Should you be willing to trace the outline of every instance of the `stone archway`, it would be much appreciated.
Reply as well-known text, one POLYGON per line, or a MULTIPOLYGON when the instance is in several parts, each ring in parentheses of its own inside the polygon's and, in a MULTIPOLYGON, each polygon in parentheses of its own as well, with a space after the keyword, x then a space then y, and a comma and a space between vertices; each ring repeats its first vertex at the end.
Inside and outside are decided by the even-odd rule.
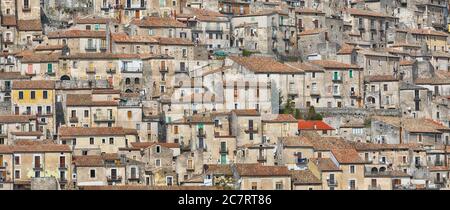
POLYGON ((64 75, 59 79, 62 81, 67 80, 71 80, 69 76, 68 75, 64 75))

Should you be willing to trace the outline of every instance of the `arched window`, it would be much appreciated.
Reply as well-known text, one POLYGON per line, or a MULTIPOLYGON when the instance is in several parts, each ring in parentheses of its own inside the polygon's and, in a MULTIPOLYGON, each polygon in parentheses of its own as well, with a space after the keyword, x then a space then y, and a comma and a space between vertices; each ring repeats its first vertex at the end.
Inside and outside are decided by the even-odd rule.
POLYGON ((135 84, 140 84, 140 79, 139 78, 135 78, 135 82, 134 80, 135 84))
POLYGON ((131 83, 131 79, 130 78, 126 78, 126 82, 125 80, 126 85, 132 84, 131 83))

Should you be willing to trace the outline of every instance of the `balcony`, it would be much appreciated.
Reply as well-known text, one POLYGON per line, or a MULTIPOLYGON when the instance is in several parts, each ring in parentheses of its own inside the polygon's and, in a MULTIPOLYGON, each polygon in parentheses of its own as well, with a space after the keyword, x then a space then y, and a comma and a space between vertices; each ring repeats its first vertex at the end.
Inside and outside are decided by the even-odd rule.
POLYGON ((343 81, 343 77, 341 76, 336 76, 338 77, 333 77, 332 81, 336 83, 342 83, 343 81))
POLYGON ((107 181, 110 182, 121 182, 122 180, 122 176, 107 176, 107 181))
POLYGON ((36 76, 36 72, 26 72, 25 75, 28 76, 36 76))
POLYGON ((338 185, 338 184, 337 180, 333 180, 327 179, 327 185, 330 187, 337 187, 338 185))
POLYGON ((337 92, 333 92, 333 97, 342 97, 341 93, 338 91, 337 92))
POLYGON ((298 96, 298 92, 293 89, 292 89, 288 91, 288 95, 291 96, 298 96))
POLYGON ((360 96, 358 94, 357 95, 355 91, 351 91, 350 93, 350 97, 353 98, 359 98, 360 96))
POLYGON ((310 95, 313 96, 320 96, 321 95, 319 90, 313 90, 315 89, 311 90, 310 95))
POLYGON ((206 136, 206 132, 204 131, 198 131, 197 137, 201 138, 205 138, 206 136))
POLYGON ((135 176, 132 176, 128 177, 128 180, 131 181, 138 181, 141 179, 139 177, 135 176))
POLYGON ((47 70, 46 75, 50 76, 54 76, 57 74, 53 71, 48 71, 47 70))
POLYGON ((13 44, 14 43, 13 39, 4 39, 3 43, 6 44, 13 44))
POLYGON ((32 168, 36 171, 41 171, 42 169, 42 165, 36 165, 32 168))
POLYGON ((96 72, 96 68, 86 68, 86 73, 89 74, 95 74, 96 72))
POLYGON ((107 46, 105 45, 101 45, 99 49, 101 50, 99 51, 106 51, 107 50, 107 46))
POLYGON ((105 71, 109 74, 115 74, 116 72, 116 68, 110 68, 105 71))
POLYGON ((228 154, 229 152, 227 148, 220 148, 220 154, 228 154))
POLYGON ((245 133, 258 133, 258 128, 250 127, 246 129, 245 128, 245 133))
POLYGON ((60 169, 58 170, 67 170, 68 169, 67 165, 63 164, 60 164, 58 168, 60 169))
POLYGON ((85 47, 86 52, 87 51, 97 51, 97 47, 96 46, 88 45, 85 47))
POLYGON ((23 12, 31 12, 31 7, 29 6, 24 6, 22 9, 23 12))
POLYGON ((109 116, 97 114, 94 114, 94 121, 97 122, 113 122, 115 121, 115 117, 113 116, 109 116))
POLYGON ((169 71, 168 67, 159 67, 159 71, 162 72, 167 73, 169 71))
POLYGON ((101 10, 106 11, 108 11, 113 8, 111 4, 104 4, 102 5, 101 6, 101 10))
POLYGON ((122 73, 140 73, 144 72, 142 70, 142 68, 138 67, 122 67, 121 70, 122 73))
POLYGON ((257 160, 259 163, 266 162, 267 161, 267 157, 262 155, 259 155, 257 159, 257 160))
POLYGON ((70 123, 78 123, 79 122, 78 117, 70 117, 69 120, 70 123))
POLYGON ((59 178, 58 180, 60 184, 65 184, 69 181, 65 178, 59 178))
POLYGON ((1 163, 0 168, 0 170, 5 169, 6 169, 6 164, 1 163))
POLYGON ((192 166, 188 166, 186 170, 191 172, 195 171, 195 168, 192 166))

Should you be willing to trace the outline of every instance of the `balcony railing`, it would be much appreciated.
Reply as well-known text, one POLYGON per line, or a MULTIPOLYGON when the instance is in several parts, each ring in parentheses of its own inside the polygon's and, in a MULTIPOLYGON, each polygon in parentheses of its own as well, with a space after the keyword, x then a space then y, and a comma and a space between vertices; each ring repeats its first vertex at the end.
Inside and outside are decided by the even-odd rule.
POLYGON ((107 176, 108 183, 109 182, 118 182, 122 181, 122 176, 107 176))
POLYGON ((115 74, 116 72, 116 68, 109 68, 105 71, 110 74, 115 74))
POLYGON ((78 122, 78 117, 70 117, 69 122, 72 123, 78 123, 79 121, 78 122))
POLYGON ((306 166, 308 162, 308 159, 306 158, 297 158, 296 165, 299 166, 306 166))
POLYGON ((60 164, 59 167, 60 170, 67 170, 67 168, 68 168, 66 164, 60 164))
POLYGON ((248 127, 250 128, 246 128, 245 131, 247 133, 258 133, 258 128, 252 127, 248 127))
POLYGON ((339 186, 338 185, 338 184, 337 180, 333 180, 327 179, 327 182, 328 186, 333 187, 339 186))
POLYGON ((121 70, 122 73, 140 73, 144 72, 142 70, 142 68, 138 67, 122 67, 121 70))
POLYGON ((267 161, 267 157, 263 155, 259 155, 257 159, 258 162, 266 162, 267 161))
POLYGON ((341 76, 337 76, 339 77, 333 77, 332 81, 335 82, 341 82, 339 83, 343 82, 343 77, 341 76))
POLYGON ((219 32, 223 31, 223 27, 219 26, 214 27, 212 26, 208 26, 210 27, 206 27, 206 31, 210 31, 219 32))
POLYGON ((206 132, 204 131, 198 131, 197 137, 203 138, 201 137, 205 138, 206 136, 206 132))
POLYGON ((13 40, 11 39, 4 39, 3 43, 4 41, 4 44, 12 44, 13 42, 13 40))
POLYGON ((168 67, 159 67, 159 71, 162 72, 168 72, 169 71, 168 67))
POLYGON ((113 122, 115 121, 115 117, 114 116, 110 116, 102 115, 94 114, 94 121, 97 122, 113 122))
POLYGON ((85 48, 86 51, 96 51, 97 49, 97 47, 95 46, 91 46, 87 45, 85 48))
POLYGON ((42 165, 38 164, 40 165, 34 165, 33 169, 36 170, 42 170, 42 165))
POLYGON ((229 152, 227 148, 225 148, 221 147, 220 149, 220 153, 223 154, 228 154, 228 152, 229 152))

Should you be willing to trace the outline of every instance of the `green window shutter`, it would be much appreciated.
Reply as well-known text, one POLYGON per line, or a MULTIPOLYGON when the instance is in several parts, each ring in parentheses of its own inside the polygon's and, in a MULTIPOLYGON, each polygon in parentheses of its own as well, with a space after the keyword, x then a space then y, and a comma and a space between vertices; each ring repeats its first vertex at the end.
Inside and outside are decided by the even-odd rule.
POLYGON ((349 77, 352 78, 353 78, 353 70, 350 70, 349 73, 349 77))
POLYGON ((53 67, 52 69, 53 66, 50 62, 48 65, 48 73, 52 73, 53 71, 53 67))
POLYGON ((99 24, 96 24, 95 26, 95 30, 98 31, 99 29, 99 24))
POLYGON ((198 129, 203 129, 204 127, 204 123, 203 125, 202 123, 198 125, 198 129))

